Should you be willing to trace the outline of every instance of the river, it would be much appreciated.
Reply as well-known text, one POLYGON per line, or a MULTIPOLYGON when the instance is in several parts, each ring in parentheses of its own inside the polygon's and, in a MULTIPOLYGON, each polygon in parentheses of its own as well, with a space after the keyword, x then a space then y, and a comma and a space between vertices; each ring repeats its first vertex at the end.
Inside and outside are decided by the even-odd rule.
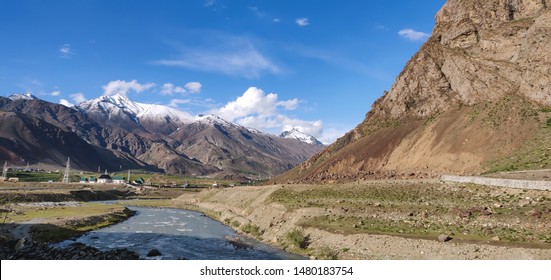
POLYGON ((178 209, 167 209, 136 207, 128 207, 132 210, 137 211, 136 215, 121 223, 87 233, 75 240, 68 240, 55 245, 62 247, 66 246, 74 242, 78 242, 104 250, 124 248, 134 251, 146 259, 165 259, 228 260, 266 260, 289 259, 302 259, 303 257, 285 252, 239 234, 229 227, 198 212, 178 209), (146 255, 153 249, 157 249, 163 255, 152 257, 146 255))

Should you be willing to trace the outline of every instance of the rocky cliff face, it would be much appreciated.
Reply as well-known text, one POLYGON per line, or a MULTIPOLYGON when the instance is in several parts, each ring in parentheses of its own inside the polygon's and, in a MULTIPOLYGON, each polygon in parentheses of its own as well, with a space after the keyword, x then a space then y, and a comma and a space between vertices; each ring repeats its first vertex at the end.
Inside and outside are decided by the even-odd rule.
POLYGON ((488 171, 493 168, 492 164, 512 155, 540 138, 541 130, 549 116, 542 108, 551 105, 551 11, 547 0, 449 0, 436 16, 436 24, 431 37, 408 63, 390 90, 374 104, 363 122, 333 145, 298 168, 283 176, 279 180, 317 181, 328 180, 347 180, 370 177, 416 176, 432 176, 442 173, 478 173, 488 171))
POLYGON ((517 93, 544 105, 551 105, 551 95, 549 89, 551 70, 551 17, 546 0, 502 0, 479 1, 449 0, 435 17, 437 22, 432 36, 422 48, 409 62, 391 89, 373 108, 373 113, 384 112, 383 117, 399 118, 405 114, 422 117, 431 116, 446 109, 457 101, 470 105, 483 101, 495 101, 508 94, 517 93))

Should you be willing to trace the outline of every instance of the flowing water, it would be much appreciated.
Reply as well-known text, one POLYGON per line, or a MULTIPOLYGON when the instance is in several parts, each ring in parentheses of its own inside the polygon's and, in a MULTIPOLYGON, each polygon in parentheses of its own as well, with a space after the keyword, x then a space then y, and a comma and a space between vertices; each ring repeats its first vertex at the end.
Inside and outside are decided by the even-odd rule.
POLYGON ((101 229, 89 232, 75 240, 68 240, 56 245, 62 247, 75 242, 80 242, 97 248, 101 250, 108 250, 125 248, 136 252, 145 259, 186 259, 215 260, 219 259, 230 260, 240 259, 248 260, 301 259, 302 257, 276 249, 252 239, 238 234, 233 229, 198 212, 176 209, 165 209, 134 207, 128 207, 132 210, 137 211, 136 215, 121 223, 101 229), (147 257, 148 252, 153 249, 158 249, 162 255, 154 257, 147 257))

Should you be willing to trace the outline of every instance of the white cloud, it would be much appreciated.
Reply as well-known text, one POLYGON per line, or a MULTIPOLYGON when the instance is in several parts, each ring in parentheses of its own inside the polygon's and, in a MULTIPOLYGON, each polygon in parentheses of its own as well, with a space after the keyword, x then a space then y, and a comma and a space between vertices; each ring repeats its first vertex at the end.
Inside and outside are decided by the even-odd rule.
POLYGON ((202 88, 202 84, 199 82, 190 82, 186 83, 185 87, 189 92, 194 93, 198 93, 200 92, 202 88))
POLYGON ((71 99, 77 104, 79 104, 87 101, 83 93, 75 93, 70 95, 71 99))
POLYGON ((344 128, 341 126, 337 127, 339 128, 325 128, 323 134, 317 139, 321 142, 326 145, 329 145, 333 143, 339 138, 345 135, 345 134, 351 130, 351 128, 349 129, 344 128))
POLYGON ((282 21, 278 18, 274 18, 273 21, 274 23, 278 23, 282 21))
POLYGON ((311 135, 317 138, 323 134, 323 122, 319 120, 315 121, 308 121, 297 119, 288 118, 283 116, 279 116, 279 120, 284 123, 283 127, 283 131, 289 131, 295 129, 301 132, 306 134, 311 135))
POLYGON ((404 30, 400 30, 398 33, 401 37, 405 38, 411 41, 423 41, 429 38, 430 36, 430 34, 429 34, 411 29, 402 29, 404 30))
POLYGON ((168 106, 176 108, 181 104, 187 104, 191 103, 191 100, 187 99, 172 99, 169 104, 168 106))
POLYGON ((266 95, 262 90, 251 86, 245 93, 234 101, 228 103, 223 107, 212 113, 228 120, 233 121, 252 114, 264 116, 273 115, 276 110, 277 94, 270 93, 266 95))
POLYGON ((58 96, 62 93, 59 91, 54 91, 50 93, 50 95, 56 97, 54 96, 58 96))
POLYGON ((107 96, 117 94, 127 95, 128 91, 134 91, 137 93, 153 88, 156 85, 153 83, 140 84, 135 79, 129 82, 121 80, 116 80, 114 81, 110 81, 107 85, 103 86, 104 91, 104 95, 107 96))
POLYGON ((295 20, 295 21, 298 26, 304 27, 309 25, 310 23, 308 18, 299 18, 295 20))
POLYGON ((266 16, 266 12, 263 11, 259 9, 259 8, 255 6, 250 6, 252 7, 248 7, 249 11, 258 17, 262 17, 266 16))
POLYGON ((164 83, 161 88, 161 89, 160 93, 163 95, 173 95, 177 93, 182 94, 186 93, 186 90, 183 88, 175 85, 171 83, 164 83))
POLYGON ((294 110, 298 107, 299 101, 296 97, 295 99, 293 99, 285 101, 281 101, 276 103, 277 105, 282 107, 286 109, 287 110, 294 110))
POLYGON ((265 94, 261 89, 251 87, 241 96, 234 101, 229 102, 224 106, 220 108, 212 110, 209 113, 219 116, 227 120, 238 123, 246 127, 251 127, 263 131, 268 131, 277 134, 283 131, 295 128, 307 134, 317 137, 323 135, 323 124, 320 120, 312 121, 303 120, 288 116, 282 113, 282 110, 295 110, 298 106, 300 102, 297 98, 293 99, 281 101, 278 100, 278 95, 274 93, 265 94))
POLYGON ((389 31, 389 30, 386 26, 382 25, 376 25, 375 28, 375 30, 380 31, 389 31))
POLYGON ((72 56, 75 53, 70 44, 65 44, 60 48, 59 49, 60 55, 64 58, 68 58, 72 56))
POLYGON ((59 104, 63 105, 67 107, 73 107, 74 105, 67 100, 65 99, 60 99, 59 104))
POLYGON ((248 78, 258 78, 264 73, 270 73, 275 74, 280 73, 279 67, 267 57, 259 51, 253 43, 247 38, 210 33, 206 34, 196 35, 205 37, 201 39, 208 41, 204 46, 196 45, 189 47, 185 47, 179 46, 180 55, 173 59, 164 59, 153 62, 159 65, 177 67, 208 72, 216 72, 231 76, 242 76, 248 78), (212 35, 209 39, 205 36, 210 34, 212 35))

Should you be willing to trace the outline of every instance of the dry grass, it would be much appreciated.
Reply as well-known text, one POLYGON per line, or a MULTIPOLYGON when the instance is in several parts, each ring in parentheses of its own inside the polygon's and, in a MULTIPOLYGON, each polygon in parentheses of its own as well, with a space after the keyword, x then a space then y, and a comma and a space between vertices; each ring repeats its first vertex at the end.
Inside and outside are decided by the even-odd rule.
POLYGON ((317 208, 322 210, 320 215, 306 218, 301 222, 301 226, 317 228, 335 233, 345 234, 363 233, 392 235, 416 238, 434 238, 441 234, 447 234, 457 241, 475 242, 484 241, 494 241, 518 243, 530 246, 534 245, 551 247, 551 193, 542 191, 513 190, 471 185, 404 182, 400 183, 380 182, 367 185, 338 185, 306 186, 280 189, 271 194, 270 201, 282 204, 291 209, 308 208, 317 208))

